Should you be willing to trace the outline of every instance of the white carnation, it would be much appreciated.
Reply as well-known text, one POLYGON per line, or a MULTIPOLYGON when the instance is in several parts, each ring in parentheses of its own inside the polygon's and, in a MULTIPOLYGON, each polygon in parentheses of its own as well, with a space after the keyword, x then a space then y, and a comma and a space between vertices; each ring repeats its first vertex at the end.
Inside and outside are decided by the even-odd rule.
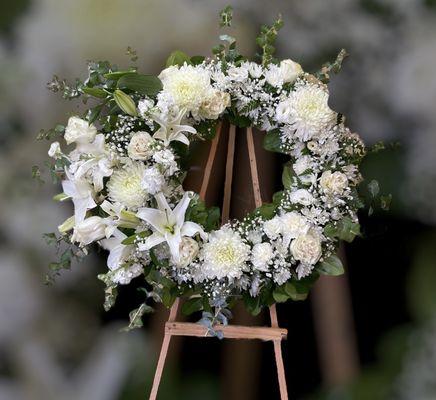
POLYGON ((154 140, 149 133, 145 132, 136 132, 131 138, 130 142, 127 148, 129 157, 135 160, 146 160, 152 156, 153 152, 152 146, 155 142, 155 138, 154 140))
POLYGON ((162 191, 162 189, 165 184, 165 179, 164 177, 156 166, 145 169, 142 180, 142 188, 148 193, 153 195, 158 193, 162 191))
POLYGON ((282 78, 284 83, 294 83, 297 78, 303 71, 303 70, 300 64, 293 61, 294 60, 287 59, 280 62, 280 70, 282 78))
POLYGON ((313 203, 314 201, 315 200, 313 196, 308 190, 304 189, 299 189, 295 191, 294 191, 289 194, 289 199, 292 203, 296 203, 301 204, 307 206, 313 203))
POLYGON ((301 235, 307 233, 310 227, 307 219, 298 213, 294 211, 280 215, 280 219, 282 224, 282 232, 284 237, 291 239, 301 235))
POLYGON ((257 63, 253 62, 247 62, 246 65, 249 73, 251 77, 255 78, 259 78, 261 77, 263 73, 263 69, 262 66, 257 63))
POLYGON ((206 97, 211 87, 210 82, 210 74, 207 70, 200 66, 193 66, 185 64, 179 68, 172 66, 163 71, 159 76, 163 84, 163 91, 170 94, 176 106, 189 112, 196 114, 201 104, 206 97))
POLYGON ((203 263, 202 268, 205 276, 210 279, 219 279, 226 278, 233 279, 241 277, 243 272, 247 267, 246 263, 250 255, 250 247, 243 242, 239 234, 228 227, 224 227, 219 230, 212 232, 209 236, 209 240, 203 245, 202 254, 203 263))
POLYGON ((84 144, 93 142, 97 133, 97 130, 95 126, 80 118, 75 116, 69 117, 68 123, 65 129, 65 133, 64 137, 67 143, 68 144, 75 143, 84 144))
POLYGON ((297 175, 301 175, 312 168, 312 159, 309 155, 305 155, 300 157, 295 161, 293 165, 293 169, 297 175))
POLYGON ((291 242, 290 249, 293 256, 296 260, 301 262, 305 264, 313 265, 317 263, 321 256, 322 250, 321 245, 321 241, 319 235, 314 230, 310 230, 308 233, 299 236, 291 242))
POLYGON ((140 276, 143 272, 143 266, 139 263, 135 263, 131 265, 127 264, 122 265, 122 266, 115 270, 111 276, 111 280, 115 283, 123 285, 129 284, 133 278, 140 276))
POLYGON ((263 227, 263 229, 266 235, 272 240, 276 239, 281 233, 282 231, 282 223, 281 218, 277 216, 273 218, 264 222, 263 227))
POLYGON ((262 271, 268 271, 268 264, 271 260, 273 256, 273 250, 272 246, 268 243, 259 243, 254 246, 252 250, 251 261, 253 265, 257 270, 262 271))
POLYGON ((289 98, 280 103, 276 112, 276 117, 278 121, 288 124, 290 126, 282 132, 286 138, 291 139, 293 135, 303 141, 307 141, 324 130, 331 128, 334 124, 336 120, 336 113, 329 108, 328 103, 329 96, 328 91, 317 85, 311 84, 306 84, 297 87, 294 91, 289 94, 289 98))
POLYGON ((145 168, 144 164, 140 162, 133 162, 123 166, 120 170, 114 171, 110 179, 107 184, 108 196, 113 202, 119 203, 131 209, 136 209, 144 205, 148 195, 147 191, 144 190, 142 184, 145 168))
POLYGON ((50 147, 48 153, 49 156, 56 159, 60 157, 62 154, 62 153, 59 142, 55 141, 57 142, 53 142, 50 147))
POLYGON ((336 194, 337 195, 341 195, 348 186, 348 180, 347 176, 343 173, 339 171, 333 172, 329 170, 322 173, 320 180, 320 184, 323 190, 327 194, 332 195, 336 194))

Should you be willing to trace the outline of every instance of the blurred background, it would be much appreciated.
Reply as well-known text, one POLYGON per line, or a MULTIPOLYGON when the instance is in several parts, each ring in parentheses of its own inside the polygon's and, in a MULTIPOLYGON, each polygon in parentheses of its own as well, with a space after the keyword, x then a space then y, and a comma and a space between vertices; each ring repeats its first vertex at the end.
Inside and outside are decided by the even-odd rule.
MULTIPOLYGON (((350 54, 339 77, 334 77, 330 86, 332 108, 347 115, 348 125, 370 145, 380 140, 400 145, 368 157, 363 167, 365 178, 379 180, 383 194, 392 193, 393 201, 390 213, 361 214, 365 236, 344 247, 343 255, 348 266, 347 277, 319 281, 308 302, 278 305, 279 323, 290 330, 284 353, 291 399, 373 399, 436 400, 436 78, 436 0, 329 0, 283 1, 233 0, 235 35, 244 54, 255 55, 255 37, 263 23, 271 23, 280 11, 286 23, 277 42, 277 57, 300 61, 305 70, 313 71, 345 46, 350 54)), ((65 121, 78 104, 66 102, 46 90, 45 85, 55 73, 70 80, 85 76, 87 59, 108 59, 122 66, 130 64, 124 50, 130 45, 139 52, 137 64, 144 73, 158 73, 171 50, 180 49, 189 54, 208 54, 218 39, 218 13, 228 1, 180 0, 17 0, 1 3, 0 25, 0 400, 117 400, 146 399, 162 337, 162 324, 168 314, 162 309, 145 319, 145 329, 120 334, 130 310, 137 305, 134 293, 121 291, 117 306, 107 314, 103 310, 103 284, 95 276, 105 269, 105 255, 97 254, 63 274, 52 287, 43 283, 53 252, 40 237, 43 232, 51 232, 72 213, 68 204, 60 206, 50 200, 60 190, 48 183, 42 186, 31 179, 31 166, 45 162, 48 143, 34 141, 39 130, 65 121)), ((271 344, 185 339, 174 341, 161 386, 160 399, 279 399, 271 344)))

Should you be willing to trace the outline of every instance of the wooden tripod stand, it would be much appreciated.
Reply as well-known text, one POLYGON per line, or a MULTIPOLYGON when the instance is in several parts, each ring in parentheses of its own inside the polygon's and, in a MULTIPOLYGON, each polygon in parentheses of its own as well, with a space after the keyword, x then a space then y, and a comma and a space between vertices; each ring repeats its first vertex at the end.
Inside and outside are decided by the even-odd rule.
MULTIPOLYGON (((270 327, 251 326, 221 325, 215 329, 222 331, 224 339, 257 339, 273 342, 281 400, 288 400, 287 388, 284 365, 282 356, 281 341, 287 337, 287 330, 279 328, 276 308, 274 304, 269 308, 270 318, 270 327)), ((159 386, 172 336, 211 337, 207 328, 196 323, 176 322, 179 306, 179 299, 177 299, 170 310, 168 321, 166 322, 164 336, 149 400, 156 400, 159 386)), ((236 127, 232 125, 229 128, 226 163, 223 204, 222 209, 222 224, 229 220, 234 162, 236 127)), ((258 207, 262 205, 262 201, 252 129, 247 127, 246 134, 252 186, 255 206, 258 207)), ((212 142, 206 164, 199 193, 201 198, 205 199, 211 178, 211 174, 217 152, 218 145, 222 132, 222 124, 219 124, 215 138, 212 142)))

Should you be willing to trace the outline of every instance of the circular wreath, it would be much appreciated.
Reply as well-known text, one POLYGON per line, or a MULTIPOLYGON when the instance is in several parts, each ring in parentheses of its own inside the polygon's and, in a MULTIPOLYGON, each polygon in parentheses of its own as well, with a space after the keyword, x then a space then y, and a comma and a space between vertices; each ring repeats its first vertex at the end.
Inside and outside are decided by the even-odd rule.
MULTIPOLYGON (((257 41, 263 49, 262 61, 258 63, 248 60, 237 52, 234 39, 226 35, 220 38, 226 42, 214 49, 214 58, 190 57, 179 51, 172 53, 159 77, 140 74, 136 67, 121 71, 107 62, 89 63, 87 79, 70 86, 56 77, 49 85, 55 91, 61 90, 66 98, 93 98, 93 103, 82 116, 71 116, 66 127, 60 125, 40 136, 50 138, 59 133, 73 149, 65 153, 58 142, 52 143, 48 154, 54 159, 52 166, 53 176, 61 178, 63 192, 55 197, 59 201, 72 200, 75 214, 59 226, 60 237, 47 235, 49 239, 58 242, 63 240, 75 246, 64 251, 59 263, 51 263, 55 271, 69 264, 71 257, 87 250, 93 242, 110 251, 107 260, 108 272, 98 277, 106 283, 106 310, 114 304, 117 285, 128 285, 134 279, 144 292, 144 303, 132 313, 130 327, 140 326, 142 314, 150 310, 148 298, 171 306, 177 297, 186 296, 190 298, 184 305, 185 313, 204 309, 206 318, 212 317, 225 322, 227 314, 224 310, 242 298, 250 312, 258 313, 262 306, 284 301, 304 299, 319 274, 339 275, 344 271, 335 253, 340 239, 351 240, 360 232, 356 213, 361 204, 355 187, 362 179, 358 167, 366 151, 360 137, 345 126, 344 118, 329 107, 327 82, 332 71, 337 72, 345 55, 343 50, 334 63, 325 65, 316 75, 305 72, 299 64, 289 59, 278 62, 272 57, 274 40, 281 23, 279 19, 271 27, 264 27, 257 41), (187 172, 186 162, 191 141, 213 139, 218 121, 224 120, 241 127, 253 126, 265 132, 264 149, 288 155, 289 160, 283 168, 283 191, 276 193, 271 204, 264 204, 240 221, 232 221, 220 227, 217 207, 207 208, 197 193, 184 191, 183 182, 187 172)), ((229 25, 229 14, 222 13, 223 25, 229 25)))

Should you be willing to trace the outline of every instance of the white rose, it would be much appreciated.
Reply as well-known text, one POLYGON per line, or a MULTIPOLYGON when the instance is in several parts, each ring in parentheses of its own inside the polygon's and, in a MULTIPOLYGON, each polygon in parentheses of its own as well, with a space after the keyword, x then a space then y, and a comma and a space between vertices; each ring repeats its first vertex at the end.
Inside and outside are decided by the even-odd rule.
POLYGON ((67 126, 65 129, 65 133, 64 137, 67 143, 70 144, 75 142, 81 144, 85 144, 93 142, 97 133, 97 130, 95 126, 80 118, 75 116, 69 118, 67 126))
POLYGON ((283 79, 281 69, 277 65, 271 64, 268 69, 265 73, 265 78, 268 83, 272 86, 277 87, 282 86, 284 82, 283 79))
POLYGON ((180 251, 179 253, 180 257, 177 263, 173 261, 176 266, 180 268, 184 268, 188 267, 191 262, 196 258, 199 252, 199 246, 196 240, 190 237, 183 237, 179 247, 180 251))
POLYGON ((162 189, 165 184, 165 180, 163 176, 160 172, 157 167, 150 167, 145 170, 143 174, 142 182, 142 186, 145 191, 153 195, 158 193, 162 191, 162 189))
POLYGON ((284 82, 285 83, 293 83, 297 78, 303 71, 301 65, 289 59, 288 59, 281 61, 280 66, 281 75, 284 82))
POLYGON ((246 66, 242 66, 238 67, 234 66, 235 67, 231 67, 227 70, 227 74, 230 79, 234 81, 240 82, 246 80, 248 77, 248 69, 246 66))
POLYGON ((310 227, 310 226, 306 218, 294 211, 280 215, 280 219, 282 223, 282 230, 284 235, 293 238, 307 233, 310 227))
POLYGON ((301 175, 308 170, 310 170, 312 166, 312 160, 310 156, 306 155, 303 156, 297 159, 293 165, 293 169, 297 175, 301 175))
POLYGON ((264 271, 268 271, 268 264, 271 260, 273 256, 273 251, 272 246, 268 243, 257 243, 252 249, 251 261, 253 265, 257 270, 264 271))
POLYGON ((230 97, 229 93, 224 92, 217 90, 212 90, 210 94, 202 103, 200 107, 200 114, 203 118, 208 119, 217 119, 224 111, 230 104, 230 97))
POLYGON ((279 103, 276 109, 276 118, 277 122, 282 123, 288 123, 290 119, 291 114, 293 110, 292 106, 292 102, 291 99, 287 99, 279 103))
POLYGON ((99 240, 105 237, 108 232, 107 231, 108 226, 106 222, 103 218, 97 216, 93 216, 88 218, 77 224, 74 228, 72 239, 73 242, 79 242, 81 246, 85 246, 91 243, 99 240))
POLYGON ((282 222, 280 218, 276 216, 276 217, 264 222, 263 227, 263 229, 266 235, 271 239, 276 239, 278 236, 282 231, 282 222))
POLYGON ((50 147, 48 153, 49 156, 56 159, 60 157, 62 153, 61 150, 59 142, 55 141, 57 142, 53 142, 50 147))
POLYGON ((320 179, 320 184, 326 194, 336 194, 341 195, 348 186, 348 180, 347 176, 343 173, 338 171, 333 172, 329 171, 324 171, 320 179))
POLYGON ((289 198, 292 203, 296 203, 301 204, 307 206, 313 203, 314 202, 314 198, 313 196, 308 190, 304 189, 299 189, 297 190, 292 192, 289 196, 289 198))
POLYGON ((322 251, 321 247, 321 243, 319 235, 315 231, 311 230, 306 234, 299 236, 291 242, 290 249, 292 254, 295 259, 305 264, 313 265, 317 263, 321 256, 322 251))
POLYGON ((130 142, 127 148, 129 157, 134 160, 145 160, 151 157, 153 153, 151 146, 155 141, 148 132, 136 132, 131 138, 130 142))

